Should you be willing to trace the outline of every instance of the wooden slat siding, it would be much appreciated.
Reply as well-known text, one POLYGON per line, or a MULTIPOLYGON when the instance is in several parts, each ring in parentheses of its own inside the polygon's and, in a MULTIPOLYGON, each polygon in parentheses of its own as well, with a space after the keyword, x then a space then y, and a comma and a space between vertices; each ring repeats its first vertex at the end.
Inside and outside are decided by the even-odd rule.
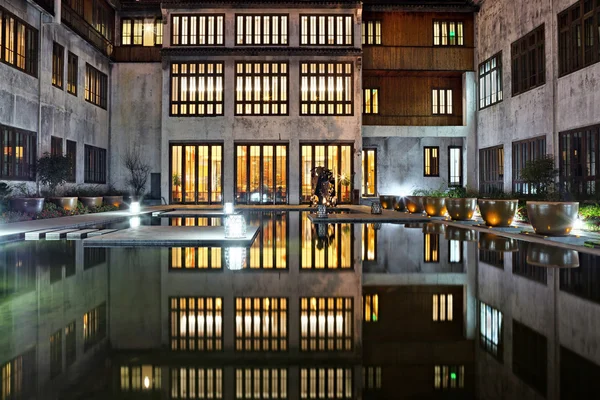
POLYGON ((118 46, 114 48, 114 58, 116 62, 161 62, 161 47, 154 47, 132 46, 118 46))
POLYGON ((379 114, 363 114, 363 125, 392 125, 415 126, 459 126, 463 124, 462 77, 459 73, 454 76, 436 76, 412 74, 393 76, 375 76, 363 75, 363 88, 379 88, 379 114), (453 115, 432 115, 432 103, 431 92, 433 88, 453 89, 453 115))

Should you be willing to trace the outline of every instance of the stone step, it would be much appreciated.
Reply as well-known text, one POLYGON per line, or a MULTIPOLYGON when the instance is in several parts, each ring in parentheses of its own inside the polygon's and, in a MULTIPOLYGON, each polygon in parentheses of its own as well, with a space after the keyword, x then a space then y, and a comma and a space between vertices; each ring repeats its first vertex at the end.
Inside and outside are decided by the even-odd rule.
POLYGON ((99 236, 118 231, 118 229, 103 229, 92 232, 87 235, 88 238, 93 237, 99 236))
POLYGON ((90 233, 98 231, 98 229, 83 229, 73 232, 67 233, 67 240, 80 240, 86 238, 87 238, 90 233))
POLYGON ((57 228, 53 228, 51 229, 47 229, 29 232, 25 232, 25 240, 39 240, 45 238, 47 233, 52 232, 57 230, 57 228))
POLYGON ((68 233, 78 231, 79 229, 74 228, 76 229, 70 228, 72 229, 64 229, 46 233, 46 240, 58 240, 62 239, 66 237, 68 233))

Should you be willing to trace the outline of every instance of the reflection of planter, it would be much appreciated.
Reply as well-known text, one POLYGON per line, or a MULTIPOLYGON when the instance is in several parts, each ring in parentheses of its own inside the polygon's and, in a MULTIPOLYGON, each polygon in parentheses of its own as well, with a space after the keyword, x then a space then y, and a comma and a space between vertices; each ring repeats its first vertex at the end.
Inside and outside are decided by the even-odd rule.
POLYGON ((508 227, 513 223, 518 206, 518 200, 503 200, 479 199, 478 202, 481 216, 486 225, 494 227, 508 227))
POLYGON ((449 216, 454 220, 464 221, 472 219, 477 205, 477 198, 446 198, 446 206, 449 216))
POLYGON ((424 202, 424 208, 426 213, 430 216, 435 216, 442 217, 446 215, 447 211, 445 198, 441 197, 425 197, 424 202))
POLYGON ((69 211, 76 209, 77 205, 78 198, 76 197, 51 197, 47 200, 59 207, 69 211))
POLYGON ((462 241, 473 242, 477 241, 477 232, 472 229, 467 229, 448 226, 446 227, 445 238, 447 240, 455 240, 462 241))
POLYGON ((557 268, 576 268, 580 266, 578 251, 536 243, 528 243, 527 256, 526 260, 528 264, 540 267, 557 268))
POLYGON ((446 226, 444 224, 431 222, 432 223, 425 223, 423 227, 423 233, 430 234, 444 234, 446 230, 446 226))
POLYGON ((42 212, 44 204, 45 198, 15 198, 10 200, 10 204, 11 210, 30 214, 34 214, 42 212))
POLYGON ((116 207, 120 208, 123 203, 123 196, 104 196, 103 199, 103 203, 107 205, 112 205, 116 207))
POLYGON ((578 216, 579 202, 549 202, 527 201, 527 214, 530 222, 534 230, 537 234, 552 236, 565 236, 570 234, 576 221, 578 216))
POLYGON ((407 210, 411 213, 423 213, 424 209, 424 202, 425 196, 406 196, 405 199, 405 206, 407 210))
POLYGON ((411 229, 423 229, 425 224, 423 223, 407 223, 403 226, 406 228, 411 229))
POLYGON ((481 233, 479 239, 479 249, 484 250, 496 252, 515 252, 519 250, 518 241, 514 239, 500 236, 494 234, 486 233, 481 233))
POLYGON ((88 208, 94 208, 99 207, 101 206, 103 201, 103 197, 79 197, 79 200, 83 205, 84 206, 88 208))
POLYGON ((389 210, 393 210, 397 209, 398 203, 402 201, 401 197, 392 195, 379 195, 379 200, 383 209, 389 210))
POLYGON ((398 195, 396 205, 394 208, 394 210, 399 211, 405 211, 406 209, 405 205, 405 201, 403 197, 398 195))

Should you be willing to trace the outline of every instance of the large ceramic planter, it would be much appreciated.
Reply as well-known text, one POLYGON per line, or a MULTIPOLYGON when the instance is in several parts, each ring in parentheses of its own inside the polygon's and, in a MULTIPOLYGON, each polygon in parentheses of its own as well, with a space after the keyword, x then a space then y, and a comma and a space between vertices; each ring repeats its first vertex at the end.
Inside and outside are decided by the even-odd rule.
POLYGON ((99 207, 102 205, 103 201, 103 197, 79 197, 79 200, 83 205, 84 206, 88 208, 94 208, 99 207))
POLYGON ((104 204, 108 205, 112 205, 116 207, 120 208, 123 203, 123 196, 104 196, 103 199, 104 204))
POLYGON ((76 209, 77 205, 78 199, 77 197, 51 197, 47 200, 59 207, 69 211, 76 209))
POLYGON ((481 216, 486 225, 493 227, 507 227, 511 225, 515 219, 515 217, 518 207, 518 200, 515 199, 511 200, 478 199, 478 204, 481 216))
POLYGON ((394 208, 394 210, 398 211, 402 211, 401 212, 406 210, 404 198, 402 196, 398 196, 397 199, 396 205, 394 208))
POLYGON ((514 239, 500 236, 494 234, 486 233, 481 233, 479 239, 479 249, 484 250, 496 252, 514 252, 519 251, 518 241, 514 239))
POLYGON ((424 208, 426 213, 430 216, 438 217, 442 217, 446 215, 447 211, 446 204, 446 199, 443 197, 425 197, 424 202, 424 208))
POLYGON ((25 213, 30 214, 36 214, 42 212, 43 210, 45 199, 43 198, 15 198, 10 200, 10 207, 12 211, 16 211, 25 213))
POLYGON ((411 213, 423 213, 424 209, 424 202, 425 196, 406 196, 405 199, 405 206, 407 210, 411 213))
POLYGON ((388 195, 379 195, 379 200, 383 209, 388 210, 394 210, 396 206, 398 200, 398 196, 388 195))
POLYGON ((425 223, 423 227, 423 233, 428 234, 444 234, 446 230, 446 225, 440 223, 436 223, 433 222, 429 223, 425 223))
POLYGON ((528 246, 526 260, 528 264, 540 267, 555 268, 576 268, 580 266, 578 252, 574 250, 553 246, 536 243, 529 243, 528 246))
POLYGON ((446 240, 453 240, 470 242, 474 242, 478 240, 476 231, 472 229, 456 228, 458 227, 446 226, 445 237, 446 240))
POLYGON ((579 206, 579 202, 549 202, 527 201, 526 205, 529 220, 534 230, 537 234, 551 236, 565 236, 570 234, 578 217, 579 206))
POLYGON ((472 220, 474 214, 477 206, 477 198, 446 198, 446 207, 449 215, 453 220, 464 221, 468 220, 472 220))

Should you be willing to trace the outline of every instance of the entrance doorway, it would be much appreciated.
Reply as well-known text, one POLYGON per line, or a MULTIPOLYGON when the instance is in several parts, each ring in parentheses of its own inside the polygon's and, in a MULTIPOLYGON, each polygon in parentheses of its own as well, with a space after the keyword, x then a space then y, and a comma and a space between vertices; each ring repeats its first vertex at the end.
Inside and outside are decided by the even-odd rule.
POLYGON ((200 203, 209 204, 218 204, 223 202, 222 178, 223 174, 223 165, 222 161, 223 149, 223 144, 204 144, 193 143, 189 144, 171 144, 170 203, 196 204, 200 203))
POLYGON ((235 202, 239 204, 286 204, 288 200, 288 175, 287 145, 280 145, 276 144, 262 145, 236 144, 236 151, 235 202))

